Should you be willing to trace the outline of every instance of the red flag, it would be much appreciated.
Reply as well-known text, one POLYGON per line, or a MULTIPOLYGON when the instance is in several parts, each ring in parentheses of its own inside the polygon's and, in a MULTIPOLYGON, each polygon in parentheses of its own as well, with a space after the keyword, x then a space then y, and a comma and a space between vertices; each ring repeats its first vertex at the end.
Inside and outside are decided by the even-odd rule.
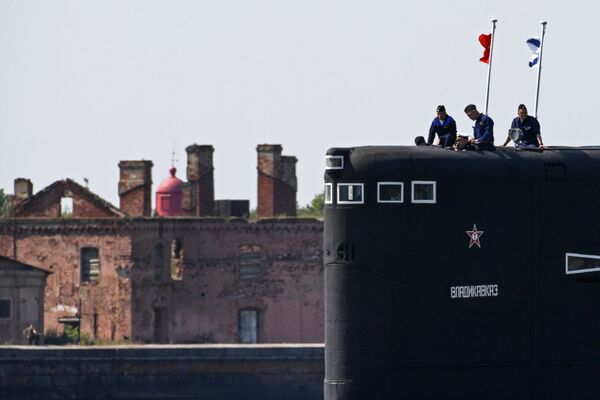
POLYGON ((481 34, 479 37, 479 41, 484 48, 484 52, 483 57, 480 58, 480 62, 487 63, 489 64, 490 54, 490 50, 492 34, 481 34))

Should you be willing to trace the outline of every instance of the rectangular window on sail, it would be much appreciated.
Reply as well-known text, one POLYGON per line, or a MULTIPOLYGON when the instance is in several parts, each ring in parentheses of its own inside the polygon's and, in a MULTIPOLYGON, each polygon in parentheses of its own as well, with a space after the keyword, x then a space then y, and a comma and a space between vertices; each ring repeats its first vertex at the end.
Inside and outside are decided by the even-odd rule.
POLYGON ((332 188, 333 184, 331 183, 326 183, 325 185, 324 198, 325 204, 331 204, 333 203, 332 196, 332 188))
POLYGON ((364 204, 364 184, 360 183, 337 183, 337 204, 364 204))
POLYGON ((412 203, 417 203, 432 204, 436 203, 436 181, 412 181, 412 203))
POLYGON ((600 256, 596 255, 590 255, 574 253, 566 253, 566 257, 565 266, 567 275, 574 274, 579 274, 595 272, 600 272, 600 256))
POLYGON ((403 182, 378 182, 378 203, 403 203, 403 182))
POLYGON ((343 156, 326 156, 326 168, 327 170, 338 169, 343 169, 344 165, 344 163, 343 156))

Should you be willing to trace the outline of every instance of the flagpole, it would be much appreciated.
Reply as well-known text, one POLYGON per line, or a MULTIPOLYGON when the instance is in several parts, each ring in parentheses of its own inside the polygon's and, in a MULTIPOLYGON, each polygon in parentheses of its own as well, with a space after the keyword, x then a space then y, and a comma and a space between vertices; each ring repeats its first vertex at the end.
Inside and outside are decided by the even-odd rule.
POLYGON ((538 69, 536 89, 535 106, 534 116, 537 120, 538 115, 538 111, 539 95, 540 85, 542 66, 542 60, 543 46, 546 27, 548 21, 541 21, 542 28, 540 42, 540 49, 539 56, 538 69))
POLYGON ((495 32, 497 19, 493 18, 491 21, 492 25, 493 23, 492 32, 492 37, 490 51, 490 57, 488 67, 487 86, 486 93, 485 110, 484 114, 488 114, 489 93, 490 89, 491 68, 492 66, 493 52, 495 36, 495 32))

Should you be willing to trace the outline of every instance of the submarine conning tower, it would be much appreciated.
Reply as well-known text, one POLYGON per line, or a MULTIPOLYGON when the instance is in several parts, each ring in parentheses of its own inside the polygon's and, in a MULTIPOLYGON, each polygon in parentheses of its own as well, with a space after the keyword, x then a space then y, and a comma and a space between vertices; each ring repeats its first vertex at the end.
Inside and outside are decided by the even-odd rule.
POLYGON ((438 399, 442 398, 489 399, 593 398, 600 390, 600 345, 600 212, 600 147, 550 147, 540 151, 520 151, 513 148, 460 152, 425 146, 371 146, 329 149, 326 154, 324 252, 325 282, 325 399, 438 399))

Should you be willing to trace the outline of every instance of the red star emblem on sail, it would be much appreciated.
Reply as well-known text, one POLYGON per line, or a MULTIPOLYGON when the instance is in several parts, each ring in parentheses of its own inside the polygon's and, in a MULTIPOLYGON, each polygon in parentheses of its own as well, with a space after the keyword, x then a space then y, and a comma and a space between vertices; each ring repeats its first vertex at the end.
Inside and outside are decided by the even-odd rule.
POLYGON ((469 248, 471 248, 474 244, 481 248, 481 246, 480 239, 484 232, 485 231, 479 231, 476 226, 474 223, 473 230, 469 231, 466 231, 466 233, 469 237, 470 239, 469 248))

